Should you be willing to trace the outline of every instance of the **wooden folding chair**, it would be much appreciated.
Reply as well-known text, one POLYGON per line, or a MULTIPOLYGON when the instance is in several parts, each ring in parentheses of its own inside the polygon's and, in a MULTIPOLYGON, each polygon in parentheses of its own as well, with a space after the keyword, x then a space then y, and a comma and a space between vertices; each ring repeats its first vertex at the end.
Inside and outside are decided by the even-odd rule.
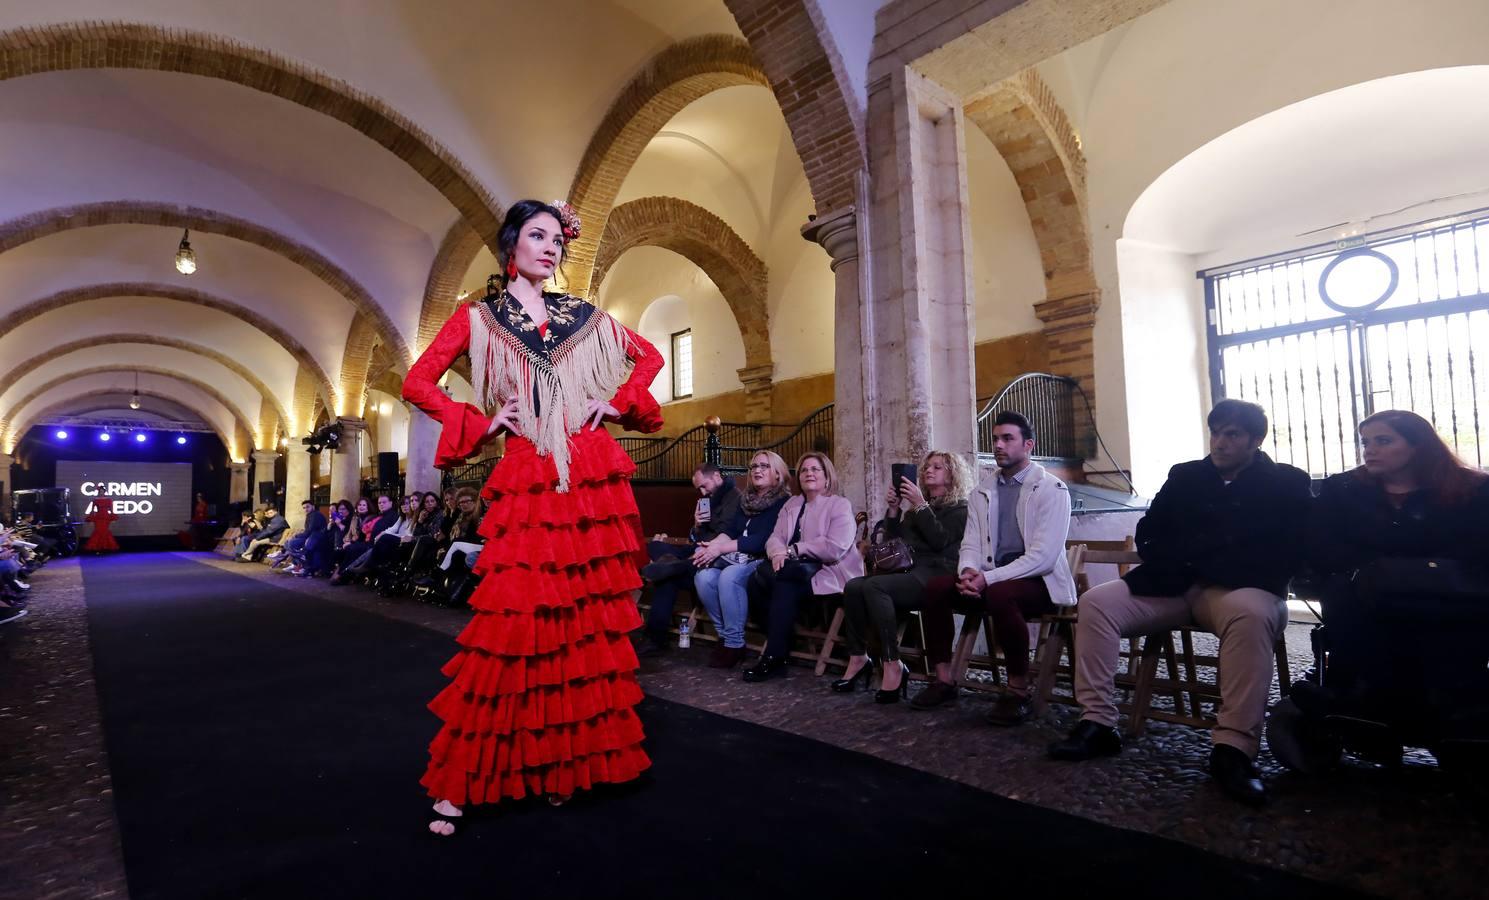
MULTIPOLYGON (((1213 727, 1221 698, 1219 660, 1216 655, 1195 653, 1194 634, 1205 630, 1195 626, 1182 626, 1173 630, 1147 635, 1143 642, 1141 658, 1134 686, 1127 731, 1134 737, 1142 735, 1148 719, 1178 723, 1200 728, 1213 727), (1173 698, 1173 712, 1152 706, 1154 693, 1167 694, 1173 698), (1201 666, 1216 669, 1214 683, 1199 680, 1199 670, 1201 666), (1168 660, 1169 678, 1157 678, 1159 656, 1168 660), (1181 637, 1177 651, 1174 639, 1176 632, 1181 637), (1180 678, 1176 658, 1181 665, 1184 675, 1180 678)), ((1285 697, 1291 689, 1290 669, 1284 629, 1273 647, 1281 693, 1285 697)))
MULTIPOLYGON (((1052 702, 1073 703, 1074 663, 1074 646, 1078 613, 1078 606, 1061 608, 1039 620, 1040 631, 1035 661, 1034 711, 1039 714, 1052 702), (1055 687, 1062 674, 1072 686, 1072 696, 1063 696, 1055 693, 1055 687)), ((1124 575, 1142 561, 1136 552, 1134 538, 1129 536, 1122 540, 1067 540, 1067 555, 1078 596, 1090 588, 1089 565, 1115 565, 1119 576, 1124 575)), ((1137 673, 1129 652, 1129 669, 1137 673)))

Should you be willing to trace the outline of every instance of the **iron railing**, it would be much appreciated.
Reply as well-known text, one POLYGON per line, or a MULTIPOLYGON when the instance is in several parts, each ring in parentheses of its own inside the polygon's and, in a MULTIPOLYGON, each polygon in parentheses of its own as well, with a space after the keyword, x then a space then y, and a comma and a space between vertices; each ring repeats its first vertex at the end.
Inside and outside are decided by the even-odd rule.
POLYGON ((723 428, 708 435, 705 448, 705 459, 719 466, 726 474, 742 474, 747 471, 750 459, 763 449, 775 452, 793 467, 802 454, 812 451, 824 452, 831 458, 834 447, 834 404, 827 404, 811 413, 801 422, 795 425, 761 424, 739 425, 726 432, 723 428))
POLYGON ((441 491, 469 486, 479 489, 483 486, 500 457, 491 457, 445 470, 441 482, 441 491))
POLYGON ((1095 454, 1091 445, 1094 429, 1088 400, 1075 379, 1046 373, 1027 373, 1014 378, 977 413, 977 447, 979 454, 991 454, 993 450, 993 432, 997 415, 1006 411, 1021 413, 1030 423, 1035 433, 1035 455, 1048 458, 1085 459, 1095 454), (1078 404, 1084 404, 1085 417, 1077 415, 1078 404))

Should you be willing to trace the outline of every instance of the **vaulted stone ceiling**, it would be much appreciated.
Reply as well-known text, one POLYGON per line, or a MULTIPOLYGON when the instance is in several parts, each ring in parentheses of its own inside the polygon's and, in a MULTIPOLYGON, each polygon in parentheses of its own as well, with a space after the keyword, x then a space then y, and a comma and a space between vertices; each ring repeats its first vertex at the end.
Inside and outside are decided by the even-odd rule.
POLYGON ((401 373, 420 347, 419 322, 432 262, 453 226, 464 221, 488 241, 504 205, 525 196, 564 196, 592 134, 619 92, 661 50, 689 36, 740 34, 722 0, 454 0, 435 4, 374 0, 355 6, 270 0, 246 6, 174 0, 58 0, 0 9, 0 240, 0 452, 10 452, 35 414, 96 407, 83 392, 49 384, 69 369, 95 372, 78 381, 95 393, 125 387, 118 374, 149 370, 155 402, 214 425, 238 458, 285 433, 305 430, 321 407, 358 415, 367 378, 383 365, 401 373), (200 269, 188 277, 172 267, 176 246, 188 226, 200 269))

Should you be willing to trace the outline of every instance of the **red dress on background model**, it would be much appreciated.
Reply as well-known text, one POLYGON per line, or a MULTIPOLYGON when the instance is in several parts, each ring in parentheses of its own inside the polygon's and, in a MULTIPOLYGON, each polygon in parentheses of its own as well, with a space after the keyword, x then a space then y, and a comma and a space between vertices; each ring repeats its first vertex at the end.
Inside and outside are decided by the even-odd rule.
POLYGON ((408 373, 402 396, 443 424, 435 465, 445 467, 463 461, 488 439, 491 415, 447 397, 436 382, 460 355, 469 351, 477 395, 495 409, 518 397, 520 435, 508 435, 504 453, 481 492, 491 502, 478 531, 487 539, 474 571, 482 577, 469 603, 475 615, 458 638, 460 650, 441 671, 453 680, 429 705, 444 723, 430 747, 431 760, 421 781, 431 797, 460 806, 521 798, 530 793, 565 796, 580 788, 631 780, 651 764, 641 745, 644 730, 633 708, 643 697, 635 676, 637 659, 627 634, 641 624, 631 592, 640 587, 637 561, 642 549, 639 513, 629 484, 635 465, 605 428, 569 427, 584 420, 584 403, 610 395, 623 427, 653 433, 662 425, 659 406, 647 388, 663 364, 656 348, 586 301, 560 294, 544 294, 549 323, 536 327, 516 300, 506 293, 460 308, 408 373))
POLYGON ((120 549, 111 532, 110 523, 120 518, 112 512, 112 501, 108 498, 99 498, 94 501, 94 511, 85 517, 85 521, 93 522, 94 527, 91 535, 82 549, 87 552, 107 552, 116 551, 120 549))

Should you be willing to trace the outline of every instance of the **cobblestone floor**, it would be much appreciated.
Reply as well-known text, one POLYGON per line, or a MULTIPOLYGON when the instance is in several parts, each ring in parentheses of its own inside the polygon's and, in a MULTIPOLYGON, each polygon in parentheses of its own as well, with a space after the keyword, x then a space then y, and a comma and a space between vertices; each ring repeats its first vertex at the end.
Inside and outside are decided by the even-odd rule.
MULTIPOLYGON (((1483 897, 1479 873, 1489 867, 1489 818, 1438 771, 1426 754, 1414 754, 1395 772, 1357 763, 1330 779, 1306 780, 1281 770, 1264 751, 1261 761, 1273 795, 1271 806, 1255 812, 1220 797, 1205 774, 1209 733, 1157 722, 1117 758, 1080 764, 1050 763, 1043 748, 1074 724, 1075 710, 1056 706, 1040 721, 1015 730, 992 729, 980 722, 991 698, 966 695, 952 708, 918 713, 903 705, 876 706, 868 694, 835 695, 807 668, 793 668, 788 679, 755 686, 703 664, 710 645, 700 645, 646 664, 641 677, 647 693, 890 760, 1015 799, 1192 844, 1210 851, 1391 897, 1483 897)), ((37 600, 22 632, 5 635, 0 650, 8 656, 0 684, 0 724, 8 736, 47 729, 49 741, 19 752, 28 761, 0 760, 0 791, 8 811, 0 838, 25 840, 35 853, 30 875, 38 890, 11 895, 12 873, 0 867, 4 896, 81 897, 122 893, 122 880, 82 618, 80 580, 63 563, 38 572, 37 600), (29 679, 35 696, 54 701, 66 693, 67 703, 30 704, 25 691, 29 679), (31 824, 19 829, 11 819, 12 801, 31 824), (60 820, 40 815, 65 810, 60 820)), ((201 563, 279 582, 312 602, 335 602, 454 636, 469 614, 376 595, 363 589, 289 577, 217 557, 191 555, 201 563)), ((1306 628, 1294 625, 1288 634, 1297 672, 1306 658, 1306 628)))

